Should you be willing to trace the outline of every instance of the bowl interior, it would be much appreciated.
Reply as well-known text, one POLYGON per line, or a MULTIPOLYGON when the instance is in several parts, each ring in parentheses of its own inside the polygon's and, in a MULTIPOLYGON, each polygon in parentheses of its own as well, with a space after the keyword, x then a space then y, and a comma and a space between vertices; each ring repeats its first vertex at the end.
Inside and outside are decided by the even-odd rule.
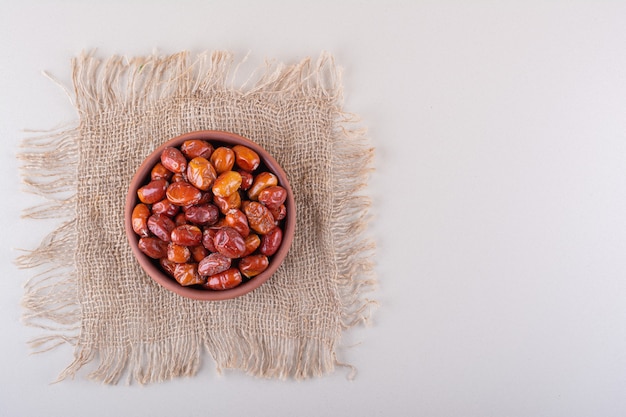
POLYGON ((295 207, 293 194, 287 176, 281 167, 267 151, 255 143, 234 133, 219 131, 197 131, 181 135, 166 142, 149 155, 139 167, 130 184, 125 205, 125 230, 132 250, 139 263, 146 273, 156 282, 167 289, 182 296, 198 300, 221 300, 234 298, 245 294, 257 288, 269 279, 284 260, 292 243, 295 230, 295 207), (139 236, 133 232, 131 218, 132 210, 139 201, 137 195, 138 188, 148 182, 152 168, 159 161, 162 151, 167 147, 179 147, 185 140, 198 139, 209 141, 216 147, 222 145, 231 147, 238 144, 246 146, 258 153, 261 158, 262 165, 277 176, 279 184, 287 190, 287 199, 285 203, 287 214, 283 226, 283 238, 280 248, 270 259, 269 267, 260 274, 234 288, 221 291, 214 291, 182 286, 172 278, 162 271, 158 263, 139 250, 138 246, 139 236))

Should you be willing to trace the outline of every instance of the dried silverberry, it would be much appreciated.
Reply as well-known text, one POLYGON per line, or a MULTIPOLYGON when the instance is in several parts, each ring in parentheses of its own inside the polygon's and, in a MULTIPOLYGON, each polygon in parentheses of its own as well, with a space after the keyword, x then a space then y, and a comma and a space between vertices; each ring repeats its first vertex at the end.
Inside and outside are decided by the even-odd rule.
POLYGON ((213 152, 210 157, 210 161, 218 174, 228 171, 232 170, 235 160, 235 155, 231 148, 224 147, 217 147, 213 152))
POLYGON ((223 227, 217 231, 213 239, 216 250, 220 253, 230 258, 240 258, 245 251, 245 244, 244 239, 239 232, 232 228, 228 227, 223 227))
POLYGON ((134 207, 131 216, 132 227, 135 233, 142 237, 147 237, 150 233, 147 224, 147 220, 151 214, 150 210, 147 205, 140 203, 134 207))
POLYGON ((230 268, 230 269, 208 277, 206 283, 202 285, 207 289, 216 290, 224 290, 233 288, 239 285, 242 281, 241 272, 236 268, 230 268))
POLYGON ((232 149, 235 155, 235 164, 240 168, 246 171, 250 172, 256 170, 260 164, 260 158, 258 154, 254 151, 246 146, 240 145, 235 145, 232 149))
POLYGON ((161 162, 164 167, 170 171, 176 173, 182 173, 186 171, 187 165, 187 161, 184 155, 178 149, 171 147, 167 147, 162 151, 161 158, 161 162))
POLYGON ((191 255, 192 259, 196 262, 199 262, 207 256, 209 255, 209 253, 207 249, 203 246, 201 245, 197 245, 199 246, 194 246, 190 247, 191 255))
POLYGON ((259 251, 261 254, 269 256, 274 255, 280 246, 282 241, 282 231, 279 227, 275 227, 267 233, 261 237, 261 244, 259 248, 259 251))
POLYGON ((250 231, 247 218, 245 214, 241 211, 237 209, 232 209, 226 215, 224 219, 225 225, 234 229, 242 235, 243 239, 249 235, 250 231))
POLYGON ((198 274, 205 276, 210 276, 225 271, 231 267, 231 259, 219 253, 212 253, 199 262, 198 267, 198 274))
POLYGON ((241 273, 248 278, 251 278, 261 273, 266 270, 269 265, 269 260, 267 256, 263 255, 251 255, 242 258, 239 263, 238 267, 241 273))
POLYGON ((241 206, 241 195, 237 192, 235 192, 230 195, 226 197, 222 197, 216 196, 213 197, 213 201, 218 208, 222 214, 227 214, 230 210, 235 209, 239 209, 241 206))
POLYGON ((191 258, 191 253, 188 247, 169 242, 167 253, 167 258, 172 262, 179 264, 185 263, 191 258))
POLYGON ((152 168, 151 173, 151 178, 152 180, 161 179, 170 180, 173 174, 173 173, 163 166, 162 163, 159 162, 152 168))
POLYGON ((260 238, 257 234, 251 233, 245 238, 244 237, 245 250, 244 254, 241 256, 243 257, 247 256, 251 254, 259 247, 261 243, 261 239, 260 238))
POLYGON ((206 141, 202 140, 195 139, 193 140, 188 140, 183 143, 180 148, 181 152, 189 159, 192 159, 196 157, 202 157, 206 159, 209 159, 213 151, 213 146, 206 141))
POLYGON ((139 250, 151 258, 156 259, 162 258, 167 256, 167 248, 168 244, 162 240, 156 237, 143 237, 139 239, 138 246, 139 250))
POLYGON ((268 208, 273 217, 276 222, 278 222, 282 220, 286 217, 287 212, 286 210, 286 206, 282 203, 279 207, 275 208, 268 208))
POLYGON ((220 197, 225 197, 229 196, 234 193, 240 188, 242 181, 242 177, 238 172, 234 171, 227 171, 220 174, 217 178, 213 184, 212 190, 214 195, 220 197))
POLYGON ((246 191, 250 188, 253 182, 254 178, 254 176, 250 172, 243 170, 239 169, 235 170, 242 176, 242 182, 240 188, 241 190, 246 191))
POLYGON ((196 246, 201 245, 202 239, 202 232, 200 228, 194 225, 185 224, 180 226, 175 227, 171 232, 171 241, 176 244, 186 246, 196 246))
POLYGON ((172 203, 166 198, 152 205, 152 212, 156 214, 163 214, 169 217, 173 217, 179 212, 180 208, 172 203))
POLYGON ((173 262, 168 260, 167 257, 163 257, 159 259, 159 262, 161 266, 166 273, 172 277, 174 277, 175 271, 176 263, 173 262))
POLYGON ((184 182, 186 182, 186 174, 178 173, 173 174, 173 175, 171 179, 171 183, 184 182))
POLYGON ((248 191, 248 197, 252 200, 257 200, 260 193, 262 191, 266 188, 277 185, 278 181, 277 177, 273 174, 269 172, 261 172, 255 177, 252 185, 248 191))
POLYGON ((198 274, 197 269, 197 264, 193 263, 182 263, 175 266, 174 274, 174 278, 183 286, 195 285, 200 284, 204 284, 205 280, 198 274))
POLYGON ((264 189, 259 193, 258 200, 260 202, 270 209, 277 208, 284 203, 287 197, 287 193, 286 189, 280 186, 271 186, 264 189))
POLYGON ((157 179, 149 182, 149 183, 138 189, 137 194, 140 201, 146 204, 153 204, 161 200, 165 197, 167 186, 167 181, 164 179, 157 179))
POLYGON ((202 157, 197 157, 189 161, 187 168, 187 181, 197 188, 203 191, 206 191, 210 189, 217 176, 215 169, 208 160, 202 157))
POLYGON ((211 204, 204 204, 188 207, 185 212, 185 216, 188 221, 195 224, 204 226, 207 225, 213 225, 218 221, 219 217, 219 210, 215 205, 211 204))
POLYGON ((217 252, 217 250, 214 243, 214 239, 218 229, 212 228, 206 228, 203 232, 202 243, 205 248, 211 252, 217 252))
POLYGON ((267 233, 276 226, 275 221, 268 209, 263 204, 256 202, 250 202, 247 204, 243 205, 244 212, 247 217, 250 228, 259 234, 263 235, 267 233))
POLYGON ((186 182, 175 182, 168 187, 166 193, 168 200, 176 205, 182 206, 186 206, 190 205, 195 204, 201 199, 202 195, 201 191, 196 188, 192 185, 186 182))
POLYGON ((152 214, 148 219, 147 224, 150 231, 156 236, 160 239, 168 243, 171 239, 170 235, 172 230, 175 228, 175 224, 172 219, 162 214, 152 214))

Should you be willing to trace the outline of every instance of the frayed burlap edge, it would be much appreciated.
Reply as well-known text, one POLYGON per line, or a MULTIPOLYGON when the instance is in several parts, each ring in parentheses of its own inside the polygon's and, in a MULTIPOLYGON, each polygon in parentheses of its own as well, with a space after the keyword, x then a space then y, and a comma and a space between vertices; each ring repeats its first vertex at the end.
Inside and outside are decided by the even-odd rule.
MULTIPOLYGON (((336 127, 331 138, 335 171, 332 176, 334 194, 332 232, 336 271, 334 281, 340 297, 342 326, 344 330, 368 322, 374 301, 364 296, 375 286, 373 258, 374 242, 367 234, 370 199, 364 191, 373 165, 373 150, 368 144, 365 130, 357 128, 358 118, 342 110, 341 72, 330 54, 323 53, 315 63, 309 58, 290 66, 268 62, 262 69, 255 71, 237 90, 234 86, 239 66, 233 66, 233 56, 226 51, 198 54, 190 64, 190 53, 184 52, 164 57, 154 56, 131 58, 115 56, 103 61, 86 52, 72 62, 77 111, 82 115, 106 111, 113 104, 122 102, 130 106, 152 104, 167 97, 190 97, 196 94, 229 88, 245 95, 260 94, 266 98, 272 95, 298 91, 321 95, 334 103, 333 112, 336 127)), ((242 348, 238 351, 221 351, 209 334, 204 339, 190 334, 185 351, 178 352, 176 363, 162 364, 159 349, 171 350, 174 346, 134 346, 130 350, 86 351, 75 345, 84 326, 81 321, 78 285, 73 256, 76 245, 76 193, 80 126, 72 128, 24 140, 21 154, 23 179, 30 190, 48 199, 43 205, 27 210, 23 216, 29 219, 46 218, 67 218, 64 222, 44 239, 39 247, 19 257, 16 262, 21 268, 44 268, 26 284, 23 301, 25 324, 42 328, 50 334, 30 341, 30 346, 37 352, 46 351, 66 342, 76 348, 74 361, 61 373, 59 380, 74 375, 84 365, 99 355, 100 365, 90 376, 106 383, 115 383, 124 371, 141 383, 166 380, 176 376, 192 376, 198 371, 202 344, 212 354, 218 369, 239 368, 254 376, 277 378, 320 376, 333 371, 337 365, 351 368, 350 378, 355 375, 355 367, 338 360, 336 350, 338 343, 329 346, 314 346, 310 341, 296 349, 305 357, 311 353, 316 360, 304 360, 295 367, 284 357, 265 358, 256 354, 254 346, 265 341, 248 340, 242 335, 230 335, 240 338, 242 348)), ((294 351, 294 346, 283 346, 284 351, 294 351)))
POLYGON ((36 249, 26 251, 15 260, 19 268, 32 268, 39 271, 25 283, 22 304, 24 308, 23 320, 25 324, 42 329, 50 334, 33 339, 28 343, 34 352, 43 352, 65 343, 76 344, 80 324, 80 313, 74 259, 77 235, 75 226, 76 210, 76 196, 79 131, 77 127, 44 133, 23 140, 18 158, 22 161, 21 169, 23 182, 27 190, 44 198, 46 202, 26 210, 23 214, 24 219, 55 219, 62 220, 59 226, 45 237, 36 249))

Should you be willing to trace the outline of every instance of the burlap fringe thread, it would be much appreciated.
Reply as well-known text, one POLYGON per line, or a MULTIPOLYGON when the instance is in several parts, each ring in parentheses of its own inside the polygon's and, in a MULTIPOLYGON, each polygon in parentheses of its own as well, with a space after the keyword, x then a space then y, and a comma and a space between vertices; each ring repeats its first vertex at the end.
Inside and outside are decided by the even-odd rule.
MULTIPOLYGON (((339 71, 330 55, 323 53, 315 64, 309 58, 290 66, 267 63, 261 71, 255 71, 238 89, 234 87, 239 67, 245 60, 233 68, 233 55, 227 52, 218 51, 198 55, 191 64, 188 52, 163 57, 151 56, 128 59, 120 56, 114 56, 103 62, 89 53, 77 57, 72 63, 76 106, 80 114, 104 111, 112 104, 122 102, 129 106, 155 102, 166 97, 192 97, 195 93, 231 90, 244 95, 262 94, 265 98, 298 90, 321 95, 336 103, 333 115, 337 129, 333 132, 334 165, 336 169, 333 186, 335 193, 332 235, 336 269, 335 283, 341 297, 341 322, 344 329, 367 322, 374 302, 363 295, 375 285, 372 259, 373 241, 362 233, 367 229, 370 200, 362 191, 372 170, 373 149, 369 147, 363 129, 353 128, 358 118, 341 110, 342 91, 339 71)), ((21 154, 23 179, 29 190, 45 198, 48 202, 25 211, 24 217, 30 219, 64 219, 57 229, 44 238, 39 247, 17 258, 16 263, 20 268, 36 268, 39 272, 26 283, 23 300, 25 324, 42 328, 50 334, 30 341, 30 347, 36 352, 43 352, 65 343, 75 346, 82 328, 77 274, 74 268, 74 254, 77 243, 76 220, 76 193, 80 125, 24 140, 21 154)), ((199 368, 202 340, 190 340, 185 352, 178 352, 178 365, 164 366, 158 346, 138 346, 124 351, 98 352, 101 362, 99 367, 90 377, 114 384, 126 369, 140 383, 159 381, 178 376, 195 374, 199 368), (155 371, 155 364, 161 364, 160 372, 155 371)), ((328 357, 318 358, 324 350, 318 346, 299 346, 300 354, 314 356, 318 360, 304 361, 294 368, 282 354, 272 359, 253 354, 255 342, 239 334, 244 351, 222 351, 214 342, 211 350, 205 340, 205 346, 215 359, 218 369, 238 367, 255 376, 285 378, 327 374, 338 366, 346 366, 352 370, 348 377, 354 376, 354 367, 338 361, 334 350, 328 357)), ((59 380, 73 375, 84 365, 93 359, 96 353, 76 351, 74 362, 60 374, 59 380)), ((293 351, 293 347, 284 346, 282 350, 293 351)))

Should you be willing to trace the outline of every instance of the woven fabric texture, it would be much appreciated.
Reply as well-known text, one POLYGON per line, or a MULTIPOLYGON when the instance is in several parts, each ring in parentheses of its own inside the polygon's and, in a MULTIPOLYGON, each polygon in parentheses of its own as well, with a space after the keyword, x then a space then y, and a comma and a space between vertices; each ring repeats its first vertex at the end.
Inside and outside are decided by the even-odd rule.
POLYGON ((268 64, 243 86, 235 88, 236 67, 232 54, 220 51, 192 56, 188 53, 130 58, 115 56, 102 60, 88 53, 73 60, 74 101, 80 122, 73 128, 24 141, 24 178, 33 190, 51 199, 47 204, 25 213, 30 217, 66 217, 66 221, 41 243, 40 247, 17 260, 22 266, 46 269, 27 285, 24 300, 26 322, 49 329, 33 345, 43 351, 65 341, 75 347, 75 358, 59 378, 75 375, 85 364, 90 364, 89 376, 107 383, 117 383, 121 378, 146 384, 197 373, 206 349, 219 369, 236 368, 256 376, 274 378, 305 378, 330 373, 338 363, 337 352, 343 330, 367 320, 372 302, 365 296, 374 283, 371 257, 373 244, 366 234, 368 199, 362 190, 366 186, 373 154, 362 131, 351 128, 354 117, 343 112, 340 74, 331 56, 323 53, 317 60, 306 59, 292 65, 268 64), (158 286, 143 272, 131 253, 124 231, 124 201, 131 178, 143 159, 162 143, 182 133, 204 129, 230 131, 251 139, 269 151, 287 172, 295 197, 297 209, 296 235, 287 259, 271 279, 254 292, 236 299, 217 302, 196 301, 180 297, 158 286))

